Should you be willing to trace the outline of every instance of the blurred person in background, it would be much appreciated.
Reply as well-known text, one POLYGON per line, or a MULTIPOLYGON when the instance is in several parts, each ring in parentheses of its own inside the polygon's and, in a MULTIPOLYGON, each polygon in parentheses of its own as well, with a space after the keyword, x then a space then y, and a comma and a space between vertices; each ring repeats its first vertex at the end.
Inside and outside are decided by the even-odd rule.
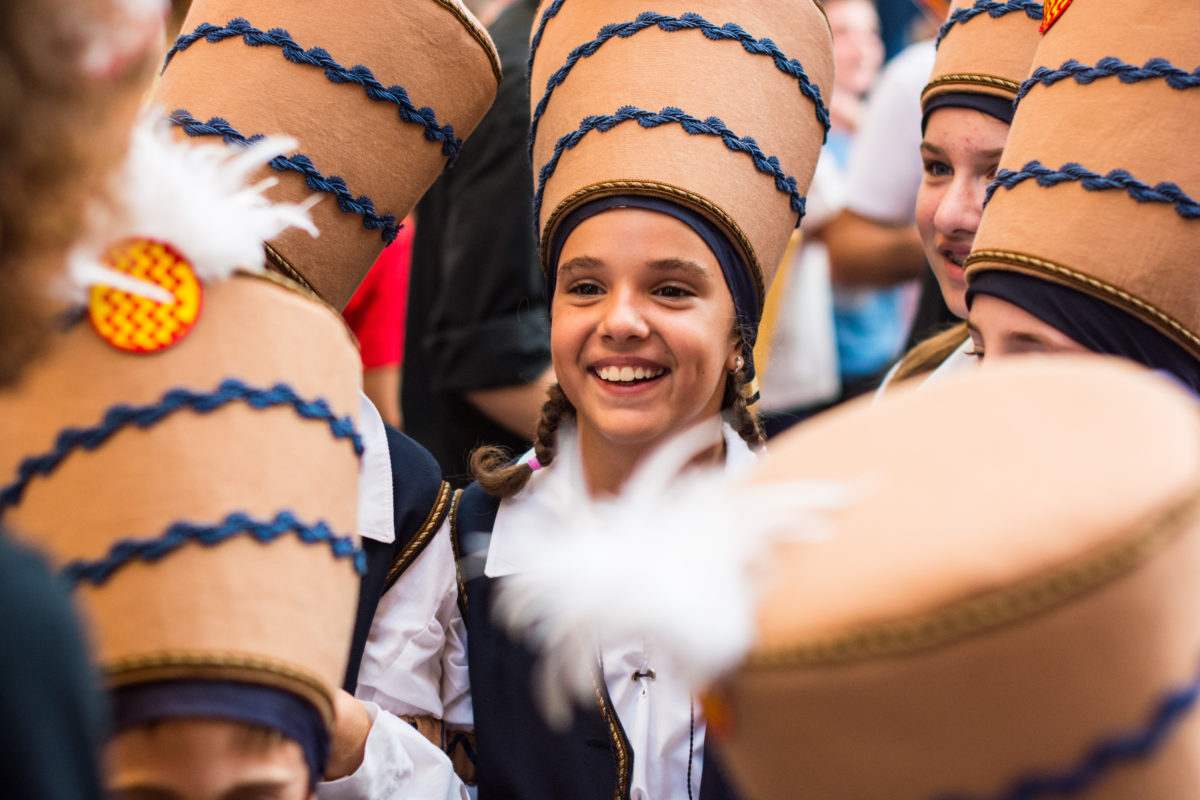
POLYGON ((877 75, 884 56, 879 31, 879 20, 872 0, 832 0, 824 5, 833 36, 836 72, 830 107, 831 126, 807 198, 806 214, 781 266, 781 277, 767 301, 760 340, 762 408, 767 435, 772 435, 840 399, 844 390, 857 393, 857 375, 877 372, 892 356, 891 346, 885 347, 886 355, 875 356, 876 346, 860 320, 875 315, 874 301, 862 292, 834 291, 831 286, 828 253, 822 240, 823 229, 845 204, 845 173, 854 144, 856 131, 866 109, 865 97, 877 75))
MULTIPOLYGON (((921 0, 921 24, 913 27, 918 40, 888 62, 870 94, 858 131, 857 144, 846 175, 846 205, 825 227, 822 238, 828 248, 833 285, 844 288, 891 289, 922 278, 922 295, 910 326, 912 299, 896 293, 891 301, 901 318, 897 326, 885 315, 893 345, 892 359, 899 354, 907 331, 909 343, 953 319, 943 303, 934 278, 928 270, 913 212, 922 174, 920 96, 932 69, 935 53, 934 36, 948 14, 949 3, 938 0, 921 0)), ((883 375, 879 372, 858 382, 862 392, 870 389, 883 375)))
POLYGON ((458 487, 468 483, 467 455, 479 444, 500 445, 517 454, 529 448, 551 379, 548 310, 544 296, 532 218, 533 188, 527 145, 530 118, 527 64, 529 41, 537 0, 499 0, 478 4, 481 21, 494 20, 488 29, 499 51, 504 76, 495 102, 451 168, 441 176, 418 205, 405 338, 405 375, 400 395, 406 431, 435 456, 447 480, 458 487))

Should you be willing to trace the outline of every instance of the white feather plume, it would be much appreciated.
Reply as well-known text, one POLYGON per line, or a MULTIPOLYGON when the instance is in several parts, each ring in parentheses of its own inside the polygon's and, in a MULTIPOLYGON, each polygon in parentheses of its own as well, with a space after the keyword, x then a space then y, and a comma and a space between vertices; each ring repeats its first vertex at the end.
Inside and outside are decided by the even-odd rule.
POLYGON ((69 258, 69 273, 76 292, 101 282, 161 301, 162 290, 127 276, 120 277, 100 262, 110 244, 132 237, 155 239, 170 244, 188 259, 200 281, 225 279, 237 270, 261 271, 265 268, 263 243, 293 226, 318 236, 308 211, 320 196, 316 195, 301 204, 271 203, 263 192, 277 181, 272 177, 248 186, 248 179, 271 159, 298 146, 295 140, 285 137, 265 138, 245 148, 227 146, 218 142, 177 141, 160 112, 147 111, 134 127, 127 161, 114 177, 111 197, 91 208, 87 234, 69 258))
MULTIPOLYGON (((798 482, 746 487, 722 469, 685 468, 697 452, 714 445, 713 428, 692 429, 664 447, 637 470, 617 499, 581 500, 570 511, 568 531, 557 527, 531 536, 530 552, 521 558, 532 567, 501 580, 495 612, 512 633, 539 652, 535 689, 549 724, 563 728, 571 721, 572 700, 585 701, 593 695, 599 641, 626 641, 640 636, 653 643, 656 656, 694 692, 702 689, 745 657, 754 639, 757 601, 765 587, 763 566, 773 544, 785 536, 813 542, 832 533, 825 511, 844 506, 863 494, 862 485, 798 482)), ((562 451, 556 458, 554 469, 573 468, 559 461, 574 454, 562 451)))

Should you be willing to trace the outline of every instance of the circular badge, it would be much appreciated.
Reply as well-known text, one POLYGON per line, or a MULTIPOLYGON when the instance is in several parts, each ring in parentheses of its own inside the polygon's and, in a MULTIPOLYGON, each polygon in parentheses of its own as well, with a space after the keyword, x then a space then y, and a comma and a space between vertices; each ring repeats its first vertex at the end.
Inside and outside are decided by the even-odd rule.
POLYGON ((93 327, 102 338, 117 349, 134 353, 153 353, 170 347, 178 342, 191 330, 199 316, 202 302, 202 286, 188 261, 170 245, 149 239, 127 239, 113 246, 104 257, 104 264, 110 268, 159 287, 174 297, 171 302, 162 302, 101 284, 91 288, 89 315, 93 327))

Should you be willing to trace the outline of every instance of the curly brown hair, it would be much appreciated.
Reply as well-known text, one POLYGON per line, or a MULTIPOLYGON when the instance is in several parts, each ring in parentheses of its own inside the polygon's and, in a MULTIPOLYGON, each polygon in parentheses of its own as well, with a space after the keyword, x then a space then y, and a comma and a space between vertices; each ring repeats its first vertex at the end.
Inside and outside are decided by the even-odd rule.
POLYGON ((72 0, 5 0, 0 5, 0 387, 12 382, 46 339, 53 307, 46 286, 63 270, 66 252, 82 228, 87 200, 104 191, 106 177, 124 155, 128 130, 140 101, 140 91, 150 73, 151 55, 125 69, 121 76, 102 81, 85 78, 80 66, 89 29, 100 23, 113 4, 72 0))

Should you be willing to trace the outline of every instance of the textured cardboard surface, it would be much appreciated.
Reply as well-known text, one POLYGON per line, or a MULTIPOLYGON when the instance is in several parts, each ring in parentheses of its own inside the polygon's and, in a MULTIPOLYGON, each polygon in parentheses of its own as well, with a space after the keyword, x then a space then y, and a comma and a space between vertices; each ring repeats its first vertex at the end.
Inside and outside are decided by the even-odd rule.
MULTIPOLYGON (((612 115, 626 104, 654 112, 673 106, 699 119, 716 116, 739 137, 752 137, 766 155, 777 157, 784 172, 796 178, 801 195, 807 190, 823 137, 812 102, 802 94, 797 79, 779 70, 770 56, 749 54, 738 41, 711 41, 699 30, 668 32, 651 27, 626 38, 612 38, 589 57, 580 59, 551 97, 539 127, 533 155, 535 180, 561 137, 576 130, 587 115, 612 115)), ((787 195, 777 189, 773 178, 757 170, 749 154, 729 151, 719 137, 687 134, 677 123, 650 129, 628 120, 606 132, 592 131, 573 149, 565 152, 546 188, 539 223, 543 244, 549 241, 551 216, 565 212, 564 199, 572 205, 611 191, 603 185, 614 180, 647 184, 634 192, 654 193, 653 183, 683 189, 706 200, 720 212, 693 202, 693 206, 726 228, 732 241, 743 249, 769 285, 797 220, 787 195)), ((788 58, 798 60, 828 103, 833 74, 831 37, 825 17, 816 3, 773 1, 731 5, 711 1, 696 3, 668 2, 652 10, 677 17, 690 11, 719 26, 733 21, 756 39, 770 38, 788 58)), ((646 6, 622 1, 566 5, 548 23, 531 72, 531 106, 538 106, 550 76, 562 66, 573 49, 595 38, 603 25, 633 21, 646 6)), ((538 21, 549 3, 541 4, 538 21)))
MULTIPOLYGON (((334 438, 325 422, 303 419, 290 408, 255 409, 236 401, 206 414, 181 409, 148 428, 123 428, 96 450, 71 453, 50 476, 33 478, 20 505, 6 514, 6 523, 60 566, 75 558, 101 558, 116 540, 155 538, 175 521, 216 524, 237 510, 266 520, 287 509, 309 524, 323 519, 341 536, 355 533, 359 462, 348 440, 334 438)), ((328 546, 303 544, 286 534, 267 546, 242 535, 212 548, 189 543, 154 564, 130 563, 99 587, 84 585, 76 592, 100 665, 119 683, 172 675, 244 677, 297 691, 328 711, 329 693, 342 682, 359 582, 349 559, 335 560, 328 546), (169 666, 180 660, 210 662, 204 666, 169 666), (250 671, 238 663, 247 659, 262 662, 250 671), (129 661, 149 662, 135 670, 129 661)), ((73 325, 15 391, 0 396, 0 482, 9 483, 21 458, 48 451, 61 429, 96 425, 111 406, 152 404, 173 387, 212 392, 227 377, 267 389, 282 381, 306 399, 324 398, 337 416, 357 417, 360 363, 341 319, 326 308, 264 278, 241 276, 206 288, 204 310, 193 332, 176 347, 151 355, 124 354, 103 342, 85 321, 73 325)))
MULTIPOLYGON (((955 24, 939 44, 930 80, 922 94, 923 105, 939 95, 954 92, 967 92, 1014 98, 1021 83, 1032 71, 1031 63, 1040 40, 1039 21, 1032 19, 1022 10, 994 18, 985 12, 965 22, 955 24)), ((973 0, 954 0, 950 13, 975 6, 973 0)))
MULTIPOLYGON (((1031 179, 1011 189, 998 189, 984 212, 967 267, 967 279, 985 269, 1014 269, 1070 285, 1131 311, 1200 357, 1200 283, 1195 279, 1200 247, 1200 219, 1184 219, 1167 203, 1139 202, 1122 190, 1088 191, 1077 181, 1044 188, 1031 179), (989 252, 1012 253, 1048 262, 1049 266, 1012 263, 989 252)), ((1110 76, 1082 86, 1071 79, 1033 88, 1018 107, 1000 168, 1017 171, 1033 159, 1054 170, 1074 161, 1100 176, 1121 168, 1148 185, 1171 181, 1193 199, 1200 199, 1200 162, 1189 155, 1200 149, 1200 91, 1171 89, 1162 79, 1125 83, 1110 76)), ((1093 0, 1072 4, 1044 36, 1036 52, 1035 65, 1057 69, 1070 58, 1090 66, 1109 55, 1139 67, 1156 56, 1191 72, 1200 61, 1200 16, 1187 4, 1093 0)))
MULTIPOLYGON (((796 786, 820 798, 915 800, 951 795, 992 797, 1028 772, 1070 770, 1100 739, 1145 725, 1166 693, 1194 681, 1200 649, 1200 504, 1200 422, 1193 401, 1172 385, 1132 365, 1105 358, 1062 358, 994 366, 976 375, 887 397, 883 404, 855 403, 781 437, 753 480, 864 478, 867 493, 858 504, 834 516, 834 534, 825 542, 779 546, 771 570, 772 588, 761 606, 759 643, 750 663, 728 683, 735 726, 722 749, 750 795, 765 800, 795 796, 796 786), (1075 593, 1032 612, 1041 596, 1027 588, 1143 539, 1149 530, 1163 531, 1157 545, 1092 585, 1085 570, 1075 593), (974 614, 958 629, 944 622, 956 608, 1004 595, 1012 617, 987 625, 988 611, 974 614), (846 658, 827 648, 814 660, 813 647, 869 632, 908 629, 846 658), (943 620, 912 631, 904 626, 920 619, 943 620), (781 759, 771 746, 787 741, 790 756, 781 759)), ((1200 725, 1192 714, 1157 757, 1111 774, 1088 798, 1152 797, 1184 800, 1200 791, 1200 725)))
MULTIPOLYGON (((370 99, 360 84, 331 82, 320 67, 289 62, 277 46, 250 47, 237 37, 214 43, 201 40, 176 55, 163 74, 153 100, 169 112, 181 107, 203 122, 214 116, 223 118, 244 135, 285 134, 300 140, 297 152, 308 156, 323 175, 341 175, 352 195, 371 197, 377 213, 403 218, 446 165, 441 143, 426 140, 424 126, 403 121, 395 104, 370 99)), ((498 86, 498 59, 488 36, 458 0, 406 0, 384 3, 320 1, 299 4, 275 0, 248 4, 227 0, 195 1, 182 30, 189 33, 204 21, 220 27, 240 16, 262 31, 282 27, 305 51, 319 46, 346 69, 365 64, 384 87, 402 86, 416 107, 432 107, 440 125, 452 125, 456 136, 465 140, 491 104, 498 86)), ((335 198, 327 194, 312 212, 321 235, 317 240, 298 230, 287 231, 271 243, 331 305, 342 309, 384 246, 380 232, 365 229, 360 215, 339 211, 335 198)), ((273 176, 281 183, 267 194, 275 200, 301 201, 313 193, 301 174, 264 168, 262 177, 273 176)))

